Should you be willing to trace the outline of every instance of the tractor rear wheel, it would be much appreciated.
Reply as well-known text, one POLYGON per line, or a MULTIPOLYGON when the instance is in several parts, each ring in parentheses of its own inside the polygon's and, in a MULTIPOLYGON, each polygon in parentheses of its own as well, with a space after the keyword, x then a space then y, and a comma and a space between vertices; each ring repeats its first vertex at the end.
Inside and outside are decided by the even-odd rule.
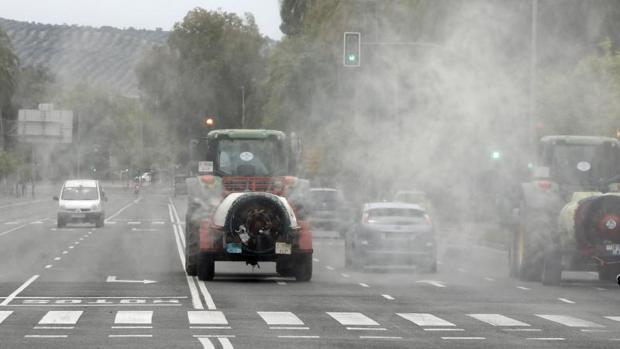
POLYGON ((202 281, 212 281, 214 277, 215 262, 214 257, 211 253, 206 252, 202 252, 199 254, 197 270, 198 279, 202 281))

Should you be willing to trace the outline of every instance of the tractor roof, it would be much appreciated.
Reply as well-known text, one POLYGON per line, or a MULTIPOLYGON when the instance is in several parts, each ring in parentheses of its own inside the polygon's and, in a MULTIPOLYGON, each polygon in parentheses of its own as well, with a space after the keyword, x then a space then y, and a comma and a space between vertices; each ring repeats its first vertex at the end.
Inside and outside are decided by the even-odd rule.
POLYGON ((599 145, 605 143, 611 143, 620 144, 620 142, 616 139, 611 137, 593 136, 587 136, 565 135, 555 135, 553 136, 545 136, 540 139, 541 143, 565 143, 569 144, 590 145, 599 145))
POLYGON ((265 139, 271 137, 275 137, 278 139, 285 139, 285 134, 281 131, 274 130, 256 129, 220 129, 210 131, 207 135, 207 139, 214 139, 224 137, 232 139, 265 139))

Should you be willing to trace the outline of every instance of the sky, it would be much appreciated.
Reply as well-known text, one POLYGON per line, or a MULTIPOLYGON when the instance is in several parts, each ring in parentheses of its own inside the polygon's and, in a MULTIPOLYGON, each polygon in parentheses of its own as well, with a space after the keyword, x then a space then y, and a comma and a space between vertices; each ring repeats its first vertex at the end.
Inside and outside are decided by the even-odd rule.
POLYGON ((0 0, 0 17, 13 20, 38 22, 48 24, 69 24, 86 25, 95 27, 108 26, 123 28, 133 27, 137 29, 154 29, 159 27, 165 30, 170 30, 175 22, 181 21, 187 12, 196 7, 200 7, 212 10, 220 9, 242 15, 247 12, 252 13, 262 34, 276 40, 280 39, 283 35, 280 31, 279 0, 123 0, 0 0))

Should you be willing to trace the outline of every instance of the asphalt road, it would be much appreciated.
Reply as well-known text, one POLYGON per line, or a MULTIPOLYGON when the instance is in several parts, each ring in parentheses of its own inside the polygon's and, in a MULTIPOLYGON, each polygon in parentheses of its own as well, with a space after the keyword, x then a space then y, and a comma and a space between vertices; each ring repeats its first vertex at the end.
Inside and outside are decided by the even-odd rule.
POLYGON ((107 219, 104 229, 81 224, 61 229, 55 227, 56 202, 44 199, 0 204, 0 348, 375 348, 517 348, 532 347, 617 348, 620 344, 620 288, 613 284, 577 284, 549 287, 507 278, 506 252, 470 244, 466 233, 458 231, 444 232, 440 241, 439 270, 436 274, 405 272, 356 272, 343 267, 343 242, 332 232, 315 232, 314 278, 308 283, 298 283, 291 279, 277 277, 273 264, 265 263, 258 270, 239 263, 216 263, 216 281, 204 283, 184 275, 182 264, 183 238, 184 197, 172 198, 165 192, 149 188, 138 197, 118 189, 108 190, 107 219))

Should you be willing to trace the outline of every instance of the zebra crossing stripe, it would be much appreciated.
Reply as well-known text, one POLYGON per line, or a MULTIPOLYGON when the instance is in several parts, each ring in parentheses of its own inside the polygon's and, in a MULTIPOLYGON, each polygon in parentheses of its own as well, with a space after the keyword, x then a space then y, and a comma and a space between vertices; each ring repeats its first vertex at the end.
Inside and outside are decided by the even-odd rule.
POLYGON ((116 324, 152 324, 152 319, 153 311, 117 311, 114 322, 116 324))
POLYGON ((48 311, 40 320, 38 323, 40 325, 59 325, 76 324, 83 313, 83 311, 48 311))
POLYGON ((570 316, 562 315, 544 315, 536 314, 538 317, 554 322, 570 327, 603 327, 605 326, 590 321, 584 320, 570 316))
POLYGON ((379 323, 378 323, 372 319, 361 313, 355 312, 327 312, 327 314, 333 318, 341 324, 345 326, 379 326, 379 323))
POLYGON ((190 325, 227 325, 228 322, 224 314, 220 311, 188 311, 188 318, 190 325))
POLYGON ((468 314, 468 316, 491 325, 501 327, 529 327, 530 325, 526 323, 516 320, 500 314, 468 314))
POLYGON ((0 311, 0 324, 10 316, 13 312, 14 311, 0 311))
POLYGON ((425 313, 397 313, 397 315, 421 327, 426 326, 457 326, 452 323, 431 314, 425 313))
POLYGON ((265 312, 259 311, 258 314, 268 325, 304 325, 303 321, 294 314, 290 312, 265 312))

